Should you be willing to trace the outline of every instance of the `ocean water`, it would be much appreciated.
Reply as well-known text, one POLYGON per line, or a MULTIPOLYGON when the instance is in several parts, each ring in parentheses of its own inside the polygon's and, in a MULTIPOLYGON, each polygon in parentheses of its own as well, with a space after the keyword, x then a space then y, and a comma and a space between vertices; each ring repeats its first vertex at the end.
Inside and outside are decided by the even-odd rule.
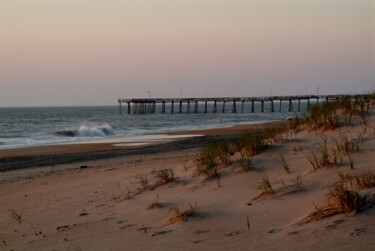
MULTIPOLYGON (((226 112, 222 114, 222 104, 218 102, 218 113, 213 113, 213 104, 208 104, 208 113, 204 113, 204 104, 200 104, 198 113, 186 113, 186 103, 183 107, 183 113, 179 114, 177 103, 174 108, 175 114, 170 113, 171 107, 167 103, 165 115, 161 113, 161 105, 157 105, 155 114, 127 114, 127 106, 123 107, 123 114, 119 115, 118 106, 64 107, 41 107, 19 108, 0 108, 0 149, 13 148, 28 146, 83 141, 88 141, 141 135, 164 132, 227 127, 242 124, 260 123, 287 119, 293 116, 295 112, 288 112, 288 102, 282 103, 282 112, 279 112, 279 103, 275 103, 275 112, 270 113, 270 104, 265 103, 265 112, 261 113, 260 103, 255 105, 255 113, 251 113, 251 103, 245 103, 244 112, 241 114, 241 104, 237 103, 237 113, 232 113, 232 104, 226 103, 226 112)), ((306 109, 307 104, 301 101, 301 112, 306 109)), ((296 111, 297 102, 292 105, 296 111)), ((192 112, 195 105, 191 105, 192 112)))

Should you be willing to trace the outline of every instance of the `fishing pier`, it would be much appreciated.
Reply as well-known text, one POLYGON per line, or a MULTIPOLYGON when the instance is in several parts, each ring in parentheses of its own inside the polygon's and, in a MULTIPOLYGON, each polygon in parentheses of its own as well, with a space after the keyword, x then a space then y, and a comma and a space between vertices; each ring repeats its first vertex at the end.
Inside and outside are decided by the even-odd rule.
POLYGON ((369 95, 302 95, 298 96, 279 96, 257 97, 226 97, 204 98, 157 98, 135 99, 118 99, 119 107, 119 114, 122 114, 122 104, 127 104, 127 114, 149 114, 156 113, 156 104, 161 104, 161 113, 167 113, 166 104, 169 104, 170 113, 199 113, 199 103, 204 103, 204 113, 208 113, 208 103, 213 103, 211 112, 215 113, 219 112, 226 113, 226 104, 231 102, 231 111, 235 113, 239 112, 243 113, 245 105, 250 104, 251 106, 251 113, 255 113, 255 105, 256 103, 260 104, 260 112, 265 112, 265 102, 269 108, 269 112, 282 111, 282 102, 288 102, 288 112, 301 111, 301 101, 307 102, 306 109, 308 110, 311 105, 310 100, 317 104, 321 100, 329 101, 330 100, 337 100, 344 97, 352 99, 367 98, 369 95))

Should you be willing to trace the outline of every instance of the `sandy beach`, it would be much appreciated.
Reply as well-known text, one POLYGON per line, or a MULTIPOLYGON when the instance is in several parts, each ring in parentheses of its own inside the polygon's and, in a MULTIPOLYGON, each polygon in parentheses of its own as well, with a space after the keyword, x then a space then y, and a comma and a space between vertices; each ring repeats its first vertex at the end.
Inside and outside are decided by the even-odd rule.
POLYGON ((195 137, 170 138, 145 145, 117 146, 111 142, 46 146, 1 150, 0 197, 0 250, 312 250, 374 250, 375 212, 371 199, 356 212, 337 214, 314 221, 309 215, 326 205, 330 190, 339 180, 338 172, 354 178, 352 188, 361 195, 366 194, 373 197, 374 187, 364 189, 356 187, 355 178, 369 171, 375 172, 375 128, 375 110, 370 110, 368 125, 365 129, 359 118, 354 119, 352 126, 341 126, 334 130, 313 131, 303 126, 293 135, 274 142, 259 153, 251 157, 254 169, 244 173, 238 161, 241 157, 238 152, 232 153, 230 165, 219 164, 220 178, 207 179, 197 173, 196 157, 202 147, 213 140, 222 139, 230 140, 256 126, 254 125, 211 130, 169 133, 169 135, 200 135, 195 137), (351 142, 358 142, 358 149, 347 155, 342 155, 338 164, 314 170, 306 157, 320 146, 325 136, 329 142, 346 135, 351 142), (175 179, 167 184, 160 182, 156 171, 167 167, 173 170, 175 179), (268 193, 257 188, 265 176, 272 185, 272 192, 268 193), (283 156, 288 166, 288 173, 282 166, 279 156, 283 156), (144 186, 140 177, 147 178, 148 186, 144 186), (178 209, 183 217, 178 218, 178 209))

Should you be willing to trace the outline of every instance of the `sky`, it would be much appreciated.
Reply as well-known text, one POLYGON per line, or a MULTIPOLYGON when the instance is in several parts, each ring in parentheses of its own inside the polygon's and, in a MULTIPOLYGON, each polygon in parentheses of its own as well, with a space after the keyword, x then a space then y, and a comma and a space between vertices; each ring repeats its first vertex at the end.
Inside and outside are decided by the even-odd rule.
POLYGON ((34 106, 117 105, 117 98, 147 98, 150 92, 152 97, 211 97, 289 95, 317 94, 318 85, 320 94, 361 93, 372 90, 375 86, 375 1, 369 0, 123 0, 0 0, 0 107, 34 106))

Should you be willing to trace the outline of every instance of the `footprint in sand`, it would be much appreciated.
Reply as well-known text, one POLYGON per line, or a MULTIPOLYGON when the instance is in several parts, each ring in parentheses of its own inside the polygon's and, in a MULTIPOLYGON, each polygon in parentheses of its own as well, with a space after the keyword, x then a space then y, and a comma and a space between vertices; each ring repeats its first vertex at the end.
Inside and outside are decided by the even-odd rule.
POLYGON ((171 232, 174 230, 166 230, 168 231, 163 231, 155 232, 151 235, 153 236, 156 236, 166 234, 171 232))
POLYGON ((122 229, 126 229, 130 227, 135 226, 135 224, 129 224, 125 225, 119 228, 122 230, 122 229))
POLYGON ((328 231, 329 230, 337 229, 337 225, 329 225, 325 227, 328 231))
POLYGON ((119 220, 118 219, 117 224, 121 224, 129 221, 127 220, 119 220))
POLYGON ((245 231, 239 230, 238 231, 228 232, 230 233, 225 233, 224 236, 230 237, 231 236, 235 236, 240 234, 244 232, 245 231))
POLYGON ((211 230, 206 229, 208 230, 198 230, 193 232, 193 234, 200 234, 209 232, 211 230))
POLYGON ((295 230, 297 231, 292 231, 287 234, 289 235, 296 235, 300 233, 302 231, 300 230, 295 230))
POLYGON ((281 229, 273 229, 268 232, 268 233, 273 234, 273 233, 277 233, 283 230, 281 229))
POLYGON ((358 229, 354 229, 350 234, 352 236, 360 236, 364 234, 365 232, 366 234, 366 228, 356 228, 358 229))

